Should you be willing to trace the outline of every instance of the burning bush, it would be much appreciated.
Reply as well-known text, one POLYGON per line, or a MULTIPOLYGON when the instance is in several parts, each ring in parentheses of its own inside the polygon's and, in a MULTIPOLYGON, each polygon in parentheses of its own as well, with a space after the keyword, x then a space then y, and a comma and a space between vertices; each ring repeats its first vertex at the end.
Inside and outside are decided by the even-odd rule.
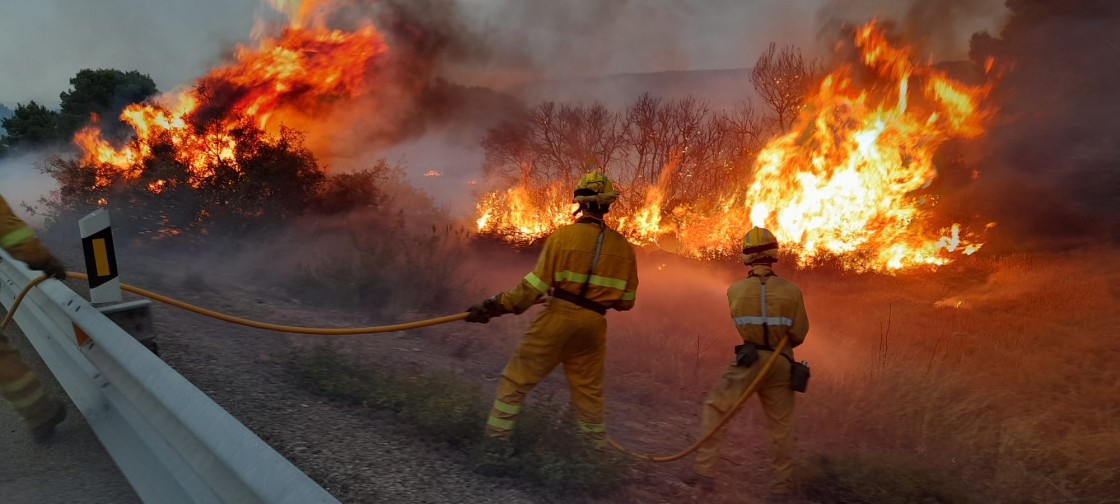
POLYGON ((789 51, 764 53, 755 81, 778 113, 779 133, 760 147, 765 124, 749 108, 735 114, 710 112, 702 101, 687 99, 663 104, 644 96, 621 114, 600 107, 542 105, 521 123, 492 130, 487 140, 487 161, 514 182, 483 196, 479 209, 478 229, 523 242, 543 235, 568 220, 570 187, 585 160, 595 161, 620 183, 628 197, 613 214, 618 229, 637 243, 659 243, 667 238, 679 242, 680 251, 695 258, 735 254, 734 243, 750 225, 771 227, 803 263, 832 253, 849 257, 844 266, 856 270, 888 270, 949 262, 951 253, 972 254, 980 245, 970 244, 960 225, 934 218, 932 195, 926 190, 939 174, 933 158, 941 145, 952 139, 980 136, 988 111, 980 106, 990 87, 954 81, 944 70, 920 61, 912 48, 889 39, 883 28, 873 22, 852 30, 833 69, 817 81, 815 67, 789 51), (769 89, 776 76, 796 76, 789 88, 769 89), (817 82, 816 89, 803 93, 809 82, 817 82))
MULTIPOLYGON (((235 233, 259 223, 283 221, 312 207, 322 195, 327 177, 313 156, 303 145, 302 134, 283 127, 278 134, 268 134, 245 120, 222 135, 222 141, 200 147, 206 152, 224 152, 202 164, 183 157, 174 137, 166 132, 148 139, 144 145, 147 155, 135 160, 124 171, 118 166, 75 159, 56 158, 49 164, 49 171, 59 183, 59 198, 48 203, 49 222, 69 219, 102 205, 129 210, 117 214, 116 223, 123 233, 162 238, 184 234, 235 233)), ((134 139, 130 143, 137 144, 142 140, 134 139)))
POLYGON ((478 221, 480 231, 502 235, 515 242, 530 242, 571 219, 570 192, 588 160, 605 167, 623 193, 611 213, 618 216, 618 226, 640 242, 656 242, 659 226, 674 227, 682 210, 700 203, 700 196, 717 194, 734 181, 749 179, 749 161, 760 146, 767 129, 749 103, 733 111, 713 111, 705 101, 693 98, 665 101, 645 93, 623 111, 612 111, 601 105, 542 103, 520 120, 506 122, 490 130, 483 144, 486 154, 486 173, 513 189, 486 194, 479 206, 481 215, 478 221))

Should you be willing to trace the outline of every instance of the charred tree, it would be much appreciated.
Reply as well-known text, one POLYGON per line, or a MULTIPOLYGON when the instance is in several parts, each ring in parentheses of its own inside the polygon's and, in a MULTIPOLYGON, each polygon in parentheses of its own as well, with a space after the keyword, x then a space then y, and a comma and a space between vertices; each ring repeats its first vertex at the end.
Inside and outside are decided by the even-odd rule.
POLYGON ((772 42, 769 47, 758 59, 751 73, 751 82, 764 101, 769 105, 776 115, 777 126, 782 131, 787 131, 795 120, 813 84, 822 72, 822 68, 818 60, 806 60, 799 49, 792 47, 785 47, 780 50, 772 42))

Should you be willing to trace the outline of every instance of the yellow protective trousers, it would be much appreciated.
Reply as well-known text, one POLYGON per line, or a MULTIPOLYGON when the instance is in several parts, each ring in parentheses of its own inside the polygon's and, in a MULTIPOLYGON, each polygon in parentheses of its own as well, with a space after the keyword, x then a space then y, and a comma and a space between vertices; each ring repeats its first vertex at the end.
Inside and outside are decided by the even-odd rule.
MULTIPOLYGON (((788 493, 792 486, 793 458, 793 422, 794 392, 790 387, 790 363, 785 358, 779 357, 758 388, 758 392, 774 447, 773 468, 777 477, 770 490, 775 493, 788 493)), ((760 351, 760 360, 748 367, 730 365, 724 372, 717 386, 706 399, 702 416, 701 434, 709 432, 730 410, 757 375, 772 352, 760 351)), ((729 422, 698 449, 694 469, 697 474, 711 477, 719 451, 728 429, 729 422)))
POLYGON ((35 428, 47 421, 55 413, 54 406, 45 389, 36 375, 22 358, 17 350, 11 346, 6 336, 0 333, 0 393, 20 414, 31 428, 35 428))
POLYGON ((499 382, 495 402, 486 427, 486 437, 506 439, 511 435, 525 396, 558 365, 562 364, 570 389, 571 402, 576 411, 580 430, 598 448, 606 447, 606 435, 604 419, 604 373, 606 350, 606 321, 603 316, 560 299, 551 299, 547 307, 534 320, 504 369, 499 382))

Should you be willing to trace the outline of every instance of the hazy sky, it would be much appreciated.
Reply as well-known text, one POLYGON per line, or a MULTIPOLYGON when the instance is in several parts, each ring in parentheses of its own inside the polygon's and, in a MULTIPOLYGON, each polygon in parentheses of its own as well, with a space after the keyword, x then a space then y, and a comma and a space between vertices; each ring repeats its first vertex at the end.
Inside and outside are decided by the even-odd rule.
MULTIPOLYGON (((958 58, 967 47, 967 34, 981 29, 998 30, 1003 0, 865 0, 428 0, 429 6, 457 2, 462 24, 491 49, 493 61, 468 66, 473 75, 528 74, 546 78, 631 72, 748 67, 769 41, 799 45, 809 51, 822 52, 824 45, 817 36, 827 18, 836 16, 863 21, 875 14, 900 16, 910 3, 967 6, 968 15, 951 25, 961 45, 946 50, 958 58)), ((58 105, 58 93, 68 88, 68 79, 82 68, 135 69, 152 76, 162 91, 187 83, 221 60, 234 43, 248 41, 256 13, 262 10, 260 0, 0 0, 0 102, 10 106, 33 99, 52 107, 58 105)))

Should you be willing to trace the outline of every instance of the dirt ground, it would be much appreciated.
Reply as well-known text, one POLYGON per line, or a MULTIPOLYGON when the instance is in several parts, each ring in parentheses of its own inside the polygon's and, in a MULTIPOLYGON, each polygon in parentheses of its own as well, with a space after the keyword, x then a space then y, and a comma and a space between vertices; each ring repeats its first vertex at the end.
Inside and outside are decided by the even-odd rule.
MULTIPOLYGON (((916 465, 979 502, 1098 502, 1118 481, 1120 434, 1117 424, 1120 345, 1114 337, 1120 322, 1120 254, 1110 249, 990 259, 981 257, 937 270, 893 277, 796 270, 779 265, 776 271, 803 286, 811 323, 810 335, 796 358, 809 360, 813 373, 808 393, 798 396, 798 475, 820 481, 818 464, 824 457, 853 467, 867 454, 916 465)), ((517 482, 483 477, 468 471, 463 454, 425 439, 390 416, 325 400, 298 389, 284 365, 294 355, 323 343, 373 364, 405 369, 451 371, 492 391, 503 364, 532 315, 502 317, 485 326, 457 323, 405 333, 339 337, 285 335, 227 325, 161 305, 154 310, 163 358, 343 502, 544 502, 552 500, 517 482)), ((727 362, 737 337, 726 312, 725 287, 746 270, 735 264, 702 264, 655 252, 643 253, 637 309, 609 315, 608 428, 613 438, 638 452, 673 454, 697 438, 701 401, 727 362)), ((423 319, 445 313, 405 312, 391 314, 314 305, 264 281, 236 281, 217 265, 129 254, 131 262, 121 268, 124 281, 213 309, 255 319, 306 326, 363 326, 423 319)), ((666 464, 640 463, 638 477, 627 488, 602 502, 636 503, 705 502, 762 502, 769 476, 769 445, 755 400, 732 423, 714 494, 704 494, 680 482, 689 471, 689 459, 666 464)), ((491 257, 501 268, 474 277, 479 291, 491 292, 511 286, 532 266, 530 254, 512 253, 491 257)), ((542 400, 567 401, 562 373, 556 372, 530 396, 529 405, 542 400)), ((809 492, 803 502, 827 501, 809 492)))

